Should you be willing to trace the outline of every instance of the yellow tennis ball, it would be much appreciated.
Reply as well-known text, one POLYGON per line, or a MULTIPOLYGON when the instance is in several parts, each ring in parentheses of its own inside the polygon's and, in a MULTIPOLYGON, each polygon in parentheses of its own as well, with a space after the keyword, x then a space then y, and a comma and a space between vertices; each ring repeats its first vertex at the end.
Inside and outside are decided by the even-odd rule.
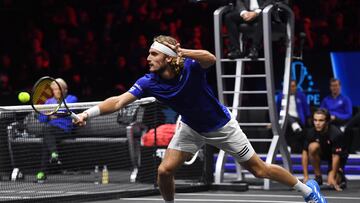
POLYGON ((30 94, 27 92, 21 92, 18 94, 18 98, 21 103, 25 103, 29 101, 30 99, 30 94))

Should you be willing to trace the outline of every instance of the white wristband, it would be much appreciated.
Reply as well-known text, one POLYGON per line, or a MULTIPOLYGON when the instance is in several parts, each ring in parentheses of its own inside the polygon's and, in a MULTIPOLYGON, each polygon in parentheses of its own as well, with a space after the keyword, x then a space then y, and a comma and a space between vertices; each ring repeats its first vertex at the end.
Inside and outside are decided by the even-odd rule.
POLYGON ((98 106, 94 106, 90 108, 85 111, 84 112, 88 114, 88 118, 99 116, 101 112, 100 113, 100 108, 98 106))

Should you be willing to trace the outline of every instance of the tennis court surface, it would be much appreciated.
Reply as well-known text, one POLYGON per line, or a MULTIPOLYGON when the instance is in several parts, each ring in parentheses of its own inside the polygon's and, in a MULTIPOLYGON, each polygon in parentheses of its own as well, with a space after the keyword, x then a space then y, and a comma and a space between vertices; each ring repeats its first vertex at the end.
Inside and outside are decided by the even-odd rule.
MULTIPOLYGON (((9 107, 0 109, 2 118, 0 124, 1 133, 0 148, 0 202, 131 202, 163 202, 156 185, 156 170, 166 148, 162 147, 140 146, 140 137, 149 130, 161 126, 174 116, 167 108, 151 99, 147 99, 135 103, 121 111, 94 119, 83 128, 75 129, 71 136, 59 142, 61 165, 49 165, 49 172, 44 183, 37 182, 35 174, 40 165, 42 141, 41 133, 42 125, 37 120, 30 106, 9 107), (108 184, 93 184, 102 182, 104 175, 95 173, 94 168, 98 167, 103 169, 106 164, 108 171, 108 184), (20 169, 22 175, 13 175, 14 169, 20 169)), ((215 161, 218 157, 212 148, 205 146, 191 164, 182 166, 175 175, 178 191, 176 195, 176 202, 303 202, 301 195, 298 193, 278 184, 272 184, 270 191, 259 189, 259 183, 250 182, 249 190, 245 187, 240 187, 233 185, 222 188, 211 185, 215 161)), ((330 202, 360 202, 360 185, 359 170, 360 157, 351 154, 346 169, 346 175, 349 180, 348 187, 344 192, 337 192, 324 188, 323 192, 330 202)), ((228 158, 224 167, 225 177, 228 181, 237 180, 230 177, 236 176, 236 168, 233 159, 228 158)), ((295 175, 300 176, 302 174, 299 155, 291 155, 295 175)), ((80 111, 96 104, 92 102, 70 105, 75 111, 80 111)), ((282 165, 282 160, 279 156, 274 163, 282 165)), ((154 139, 160 135, 160 131, 154 131, 154 139)), ((262 159, 266 158, 265 154, 259 155, 262 159)), ((327 168, 323 168, 325 174, 327 168)))
MULTIPOLYGON (((222 191, 209 191, 189 193, 176 193, 176 202, 188 203, 201 202, 213 203, 218 202, 223 202, 238 203, 242 202, 255 203, 300 203, 304 202, 300 194, 283 186, 276 184, 272 187, 274 188, 268 191, 255 189, 251 189, 251 188, 247 191, 242 192, 222 191)), ((326 196, 328 203, 351 203, 360 202, 360 180, 353 180, 349 181, 348 188, 341 192, 337 192, 333 190, 327 189, 324 185, 322 193, 326 196)), ((158 203, 162 203, 163 201, 160 195, 156 195, 152 196, 148 196, 132 198, 121 198, 112 200, 102 201, 97 201, 92 203, 140 203, 145 202, 158 203)))

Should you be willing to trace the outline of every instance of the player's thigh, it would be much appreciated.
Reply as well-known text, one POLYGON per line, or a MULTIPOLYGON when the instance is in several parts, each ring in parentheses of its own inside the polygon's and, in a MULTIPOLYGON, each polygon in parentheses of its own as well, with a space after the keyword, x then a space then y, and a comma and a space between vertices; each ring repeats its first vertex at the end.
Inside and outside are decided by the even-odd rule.
POLYGON ((162 170, 169 171, 173 171, 180 167, 188 158, 192 156, 192 153, 188 152, 181 151, 174 149, 167 149, 165 153, 165 155, 159 167, 162 170))
POLYGON ((176 132, 168 146, 168 149, 172 149, 184 152, 188 152, 192 154, 195 154, 204 144, 204 139, 201 135, 184 123, 181 122, 179 128, 176 132))
POLYGON ((176 132, 168 146, 163 160, 158 170, 173 171, 179 167, 188 159, 200 149, 204 144, 204 140, 202 136, 183 122, 181 122, 179 128, 176 132))
POLYGON ((223 127, 214 132, 208 133, 201 133, 205 138, 205 142, 218 148, 223 150, 231 155, 239 162, 243 162, 249 160, 255 153, 253 148, 246 136, 240 128, 237 121, 234 119, 232 119, 223 127))

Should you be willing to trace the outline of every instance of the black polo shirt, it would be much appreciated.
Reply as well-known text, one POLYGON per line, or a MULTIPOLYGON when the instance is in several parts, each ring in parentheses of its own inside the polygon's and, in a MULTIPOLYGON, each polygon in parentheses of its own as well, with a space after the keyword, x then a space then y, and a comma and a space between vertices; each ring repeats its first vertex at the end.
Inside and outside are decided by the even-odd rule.
POLYGON ((345 138, 343 133, 336 127, 332 125, 329 125, 328 130, 325 132, 319 132, 315 131, 315 128, 311 128, 307 133, 304 148, 308 149, 309 144, 313 142, 317 142, 320 144, 321 150, 321 159, 326 160, 331 160, 332 156, 332 154, 337 154, 341 156, 342 157, 347 157, 348 153, 345 144, 345 138))

